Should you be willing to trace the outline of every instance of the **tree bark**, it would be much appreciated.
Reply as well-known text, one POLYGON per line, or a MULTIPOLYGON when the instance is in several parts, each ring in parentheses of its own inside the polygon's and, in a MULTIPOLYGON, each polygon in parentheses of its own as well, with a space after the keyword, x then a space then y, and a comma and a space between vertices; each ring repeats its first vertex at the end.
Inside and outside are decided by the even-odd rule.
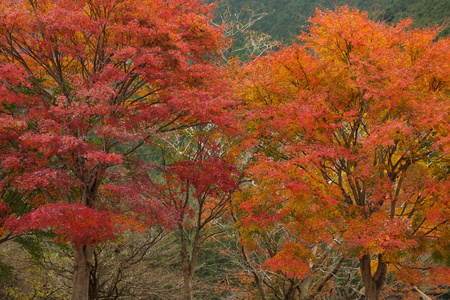
POLYGON ((302 300, 309 299, 311 295, 310 290, 311 285, 312 281, 312 276, 310 275, 308 275, 301 283, 299 287, 299 299, 302 300))
POLYGON ((265 291, 262 277, 261 275, 256 272, 258 271, 252 270, 258 290, 260 294, 261 298, 261 300, 267 300, 266 292, 265 291))
POLYGON ((184 294, 183 296, 184 300, 193 300, 192 289, 192 279, 193 273, 191 261, 191 253, 189 252, 186 238, 183 225, 179 222, 179 229, 181 240, 181 254, 182 264, 183 280, 183 284, 184 294))
POLYGON ((360 268, 364 286, 365 290, 365 300, 378 300, 380 296, 380 293, 385 281, 387 272, 387 266, 385 262, 383 262, 381 253, 378 256, 378 264, 377 269, 374 275, 372 277, 371 266, 371 257, 369 253, 363 255, 360 259, 360 268))
POLYGON ((192 290, 192 278, 188 270, 187 271, 183 265, 183 280, 184 288, 183 286, 184 292, 184 299, 187 300, 191 300, 193 299, 192 290))
POLYGON ((188 249, 188 245, 184 231, 182 227, 180 227, 181 241, 182 245, 181 246, 182 266, 183 270, 184 292, 185 290, 184 300, 193 300, 192 289, 192 280, 194 273, 196 265, 199 249, 200 251, 200 227, 196 227, 196 232, 194 238, 193 244, 190 251, 188 249))
POLYGON ((240 248, 241 254, 245 262, 248 266, 250 270, 251 274, 252 273, 259 292, 260 294, 261 300, 267 300, 267 298, 264 286, 264 275, 260 275, 262 274, 258 271, 258 268, 254 266, 254 265, 247 254, 246 250, 244 246, 240 246, 240 248))
POLYGON ((73 273, 72 300, 89 300, 89 286, 90 272, 92 264, 94 247, 90 246, 79 246, 73 245, 74 255, 74 268, 73 273))

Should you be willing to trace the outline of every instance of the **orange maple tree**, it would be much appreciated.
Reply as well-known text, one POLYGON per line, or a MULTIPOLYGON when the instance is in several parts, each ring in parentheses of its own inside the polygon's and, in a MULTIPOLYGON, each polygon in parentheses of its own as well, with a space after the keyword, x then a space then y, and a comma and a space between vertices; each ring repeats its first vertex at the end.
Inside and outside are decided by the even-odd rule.
POLYGON ((318 258, 317 247, 331 247, 345 258, 357 258, 366 299, 379 299, 388 274, 392 273, 396 280, 417 286, 421 284, 429 288, 450 283, 450 272, 441 259, 448 255, 450 183, 449 177, 450 141, 449 60, 450 42, 448 38, 435 39, 440 28, 410 29, 410 19, 391 26, 370 20, 367 14, 341 6, 334 11, 316 11, 307 32, 299 36, 300 42, 264 57, 256 59, 243 67, 236 83, 238 96, 241 100, 241 116, 249 133, 246 141, 253 156, 245 172, 254 181, 237 198, 243 241, 251 246, 253 237, 281 225, 287 234, 277 250, 265 263, 266 268, 305 281, 319 273, 313 267, 318 258))

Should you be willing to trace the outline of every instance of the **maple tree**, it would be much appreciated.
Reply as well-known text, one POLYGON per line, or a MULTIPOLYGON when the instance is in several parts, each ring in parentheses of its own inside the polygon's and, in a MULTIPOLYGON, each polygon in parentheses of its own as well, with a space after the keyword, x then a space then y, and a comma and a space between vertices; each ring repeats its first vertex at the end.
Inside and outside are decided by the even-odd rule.
POLYGON ((410 29, 411 19, 391 26, 370 20, 365 13, 342 6, 334 11, 318 11, 310 21, 309 31, 299 36, 300 42, 265 57, 256 59, 242 68, 236 82, 236 93, 242 103, 240 114, 249 132, 245 142, 253 155, 245 172, 252 181, 237 198, 239 225, 242 229, 244 243, 252 243, 252 235, 268 232, 279 225, 289 234, 278 247, 278 252, 264 263, 267 269, 306 281, 319 272, 310 267, 317 259, 314 250, 319 245, 331 247, 344 257, 358 259, 361 278, 366 299, 379 299, 388 273, 409 286, 421 284, 429 288, 449 283, 449 271, 440 258, 447 256, 449 227, 449 125, 450 121, 449 80, 449 38, 435 39, 440 28, 410 29))
POLYGON ((221 221, 231 205, 231 195, 238 187, 239 173, 230 160, 228 156, 226 137, 213 126, 197 126, 171 135, 160 145, 167 144, 171 146, 162 146, 162 156, 164 160, 162 168, 163 184, 160 185, 160 193, 154 197, 162 199, 174 211, 177 230, 180 240, 180 252, 184 290, 184 299, 194 299, 192 288, 193 277, 196 269, 199 253, 202 247, 208 239, 217 234, 214 224, 221 221))
POLYGON ((25 216, 9 216, 9 231, 20 233, 36 229, 54 229, 60 240, 72 242, 74 254, 72 299, 88 299, 89 272, 95 244, 112 239, 119 233, 142 222, 147 226, 158 224, 170 226, 170 213, 162 204, 148 198, 148 191, 141 186, 149 166, 133 156, 138 148, 152 141, 158 135, 194 124, 205 123, 219 115, 223 106, 228 104, 221 91, 225 86, 216 84, 221 73, 213 61, 225 45, 219 28, 210 25, 213 6, 203 4, 199 1, 129 0, 7 0, 0 3, 0 129, 3 182, 22 192, 31 194, 29 201, 36 209, 25 216), (142 180, 131 180, 130 171, 140 175, 142 180), (120 209, 132 212, 125 216, 120 209))

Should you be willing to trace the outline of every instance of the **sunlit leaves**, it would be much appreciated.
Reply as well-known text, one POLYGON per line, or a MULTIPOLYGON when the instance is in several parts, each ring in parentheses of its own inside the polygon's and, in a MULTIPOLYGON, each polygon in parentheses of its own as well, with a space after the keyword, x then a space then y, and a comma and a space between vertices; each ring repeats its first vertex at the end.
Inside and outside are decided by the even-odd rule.
MULTIPOLYGON (((325 241, 331 245, 337 240, 343 247, 337 248, 361 255, 368 253, 389 257, 383 264, 410 264, 439 240, 444 238, 449 215, 448 208, 448 175, 441 167, 448 163, 449 116, 448 111, 448 77, 449 72, 448 55, 449 39, 434 41, 439 28, 419 30, 409 28, 410 20, 391 26, 369 20, 367 14, 341 6, 334 11, 317 11, 307 31, 300 36, 301 44, 293 45, 265 57, 256 59, 243 67, 240 80, 236 82, 243 107, 247 109, 242 115, 254 154, 246 171, 252 182, 237 199, 241 213, 240 218, 244 238, 249 240, 254 236, 271 230, 274 222, 285 229, 290 240, 306 248, 313 248, 314 242, 325 241), (407 259, 403 252, 415 253, 407 259), (309 239, 308 235, 314 235, 316 239, 309 239)), ((278 262, 271 267, 281 270, 278 262)))

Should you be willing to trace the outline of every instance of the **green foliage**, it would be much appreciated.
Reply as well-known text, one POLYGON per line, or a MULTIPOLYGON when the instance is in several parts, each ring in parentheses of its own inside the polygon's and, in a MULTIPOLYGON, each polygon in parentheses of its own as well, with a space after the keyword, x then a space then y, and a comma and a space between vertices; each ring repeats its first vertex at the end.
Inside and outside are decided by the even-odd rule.
MULTIPOLYGON (((428 26, 442 25, 448 17, 450 13, 450 2, 445 0, 437 0, 433 1, 421 0, 382 0, 377 8, 376 12, 385 20, 389 23, 395 23, 407 17, 412 17, 414 21, 414 25, 421 28, 428 26)), ((448 26, 441 31, 441 36, 446 36, 450 34, 450 29, 448 26)))
POLYGON ((207 280, 212 282, 210 283, 216 283, 222 279, 224 274, 226 274, 227 270, 231 269, 235 266, 230 257, 225 255, 219 251, 221 248, 221 244, 217 242, 212 241, 206 243, 199 253, 199 265, 202 267, 199 267, 195 274, 198 278, 202 278, 202 280, 207 280))
MULTIPOLYGON (((286 43, 290 43, 303 29, 309 17, 313 15, 315 9, 334 9, 334 7, 346 4, 359 9, 368 11, 372 18, 386 21, 388 23, 394 23, 407 17, 412 17, 415 22, 414 26, 421 27, 438 25, 442 25, 447 17, 450 15, 450 1, 444 0, 436 0, 432 1, 424 0, 380 0, 376 1, 370 0, 304 0, 300 1, 294 0, 225 0, 219 9, 219 12, 227 7, 232 11, 236 13, 247 8, 261 12, 265 12, 269 14, 254 25, 251 29, 269 34, 274 38, 286 43)), ((442 31, 441 36, 450 34, 450 26, 442 31)))
MULTIPOLYGON (((34 231, 32 234, 15 238, 14 241, 18 243, 22 248, 24 250, 31 256, 32 260, 38 264, 42 262, 45 256, 43 245, 48 242, 54 240, 56 236, 53 231, 34 231)), ((71 247, 67 244, 61 243, 56 243, 55 246, 61 250, 70 251, 71 247)))
POLYGON ((31 255, 33 259, 37 261, 41 261, 42 260, 44 256, 43 254, 43 250, 40 244, 39 238, 34 236, 26 236, 22 237, 17 237, 16 242, 20 244, 24 250, 25 250, 31 255))
POLYGON ((0 262, 0 286, 11 279, 13 275, 13 267, 2 262, 0 262))
POLYGON ((450 245, 445 245, 441 247, 443 248, 432 252, 432 257, 434 261, 440 262, 446 266, 450 266, 450 245))
POLYGON ((1 198, 4 204, 10 208, 12 212, 13 213, 17 215, 22 215, 32 210, 32 206, 27 199, 31 199, 35 197, 33 193, 29 195, 24 195, 20 193, 15 189, 13 188, 7 188, 9 189, 4 189, 1 195, 1 198))

